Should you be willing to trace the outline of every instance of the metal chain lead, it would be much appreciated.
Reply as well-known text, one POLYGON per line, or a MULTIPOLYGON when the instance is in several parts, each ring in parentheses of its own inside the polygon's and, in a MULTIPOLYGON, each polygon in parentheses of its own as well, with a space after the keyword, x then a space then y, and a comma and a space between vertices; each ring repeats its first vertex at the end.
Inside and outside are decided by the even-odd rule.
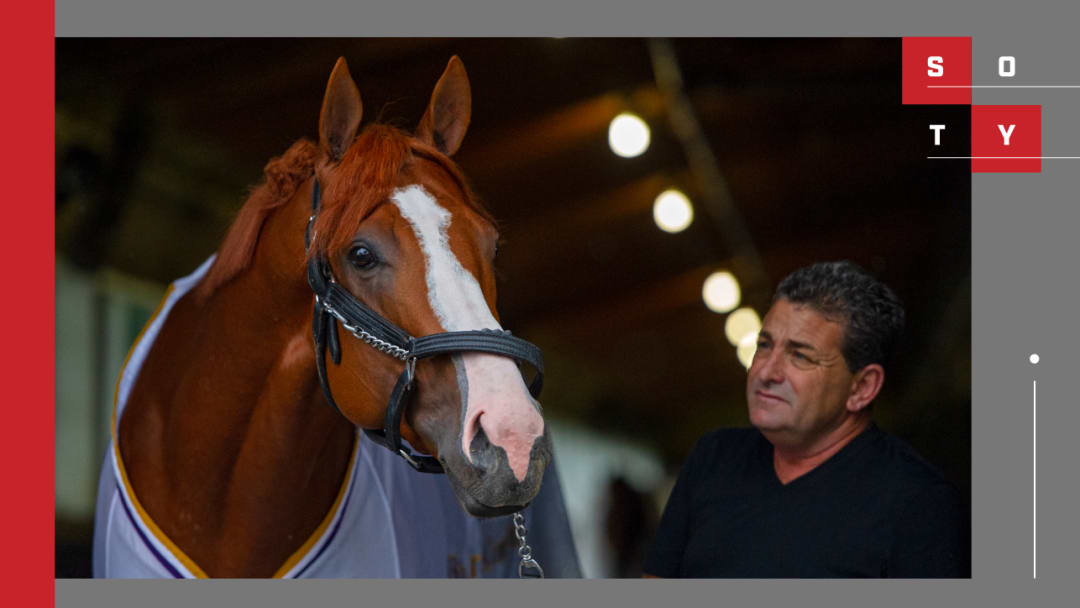
POLYGON ((521 561, 518 568, 519 578, 544 578, 544 573, 542 568, 533 557, 531 548, 526 542, 526 534, 527 530, 524 524, 524 518, 521 512, 517 512, 513 516, 514 533, 520 544, 518 551, 521 561), (535 573, 526 574, 526 567, 535 570, 535 573))
POLYGON ((343 327, 356 337, 364 342, 380 351, 390 355, 400 360, 405 361, 409 360, 409 352, 402 348, 382 340, 376 337, 364 330, 349 323, 344 316, 323 300, 322 305, 326 311, 334 317, 341 323, 343 327))

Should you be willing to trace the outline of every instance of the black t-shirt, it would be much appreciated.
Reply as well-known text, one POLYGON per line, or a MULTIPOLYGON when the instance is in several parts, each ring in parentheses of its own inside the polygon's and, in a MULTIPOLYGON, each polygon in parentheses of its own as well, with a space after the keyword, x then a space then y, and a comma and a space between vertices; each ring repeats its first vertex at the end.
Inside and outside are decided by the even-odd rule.
POLYGON ((970 577, 970 526, 957 491, 907 444, 872 425, 821 465, 784 486, 773 469, 772 446, 756 429, 725 429, 712 432, 701 438, 680 472, 643 571, 661 577, 711 578, 838 577, 970 577))

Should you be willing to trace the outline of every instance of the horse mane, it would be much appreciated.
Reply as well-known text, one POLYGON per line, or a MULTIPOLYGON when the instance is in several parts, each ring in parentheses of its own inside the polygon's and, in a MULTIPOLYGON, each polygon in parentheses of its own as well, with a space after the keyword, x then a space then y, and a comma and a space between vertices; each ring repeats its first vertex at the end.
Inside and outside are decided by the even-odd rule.
POLYGON ((263 224, 272 211, 281 206, 291 198, 302 183, 314 173, 314 165, 319 153, 317 145, 307 139, 299 139, 282 156, 271 159, 264 168, 264 178, 262 183, 253 188, 227 233, 218 251, 217 256, 207 275, 197 288, 196 295, 201 301, 249 267, 263 224))
POLYGON ((249 267, 253 258, 262 228, 270 214, 291 199, 302 184, 316 173, 324 186, 320 211, 314 227, 314 237, 307 256, 322 255, 346 246, 361 224, 394 190, 401 175, 417 157, 432 161, 447 173, 460 191, 467 206, 494 225, 494 219, 473 194, 460 168, 437 149, 392 126, 375 123, 365 128, 350 147, 340 162, 333 165, 319 164, 320 150, 316 144, 307 139, 297 140, 282 156, 271 159, 265 167, 263 181, 253 189, 224 238, 216 259, 196 291, 198 299, 205 299, 249 267))

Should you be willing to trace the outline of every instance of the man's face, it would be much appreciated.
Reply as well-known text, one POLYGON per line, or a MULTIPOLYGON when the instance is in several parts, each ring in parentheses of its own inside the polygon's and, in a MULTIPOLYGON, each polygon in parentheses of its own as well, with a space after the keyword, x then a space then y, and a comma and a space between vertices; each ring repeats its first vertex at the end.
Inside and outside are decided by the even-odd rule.
POLYGON ((842 324, 828 319, 808 305, 794 304, 783 298, 775 302, 765 317, 747 382, 747 396, 750 420, 772 443, 795 447, 807 447, 837 428, 849 415, 846 405, 851 392, 853 375, 846 367, 842 353, 844 329, 842 324))

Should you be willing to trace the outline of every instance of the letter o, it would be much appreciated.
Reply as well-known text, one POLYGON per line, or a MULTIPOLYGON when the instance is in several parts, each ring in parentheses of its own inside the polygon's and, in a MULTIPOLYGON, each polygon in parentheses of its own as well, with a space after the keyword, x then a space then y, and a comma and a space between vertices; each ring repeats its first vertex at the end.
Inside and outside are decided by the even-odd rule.
POLYGON ((1011 56, 999 56, 999 76, 1009 78, 1015 76, 1015 57, 1011 56))

